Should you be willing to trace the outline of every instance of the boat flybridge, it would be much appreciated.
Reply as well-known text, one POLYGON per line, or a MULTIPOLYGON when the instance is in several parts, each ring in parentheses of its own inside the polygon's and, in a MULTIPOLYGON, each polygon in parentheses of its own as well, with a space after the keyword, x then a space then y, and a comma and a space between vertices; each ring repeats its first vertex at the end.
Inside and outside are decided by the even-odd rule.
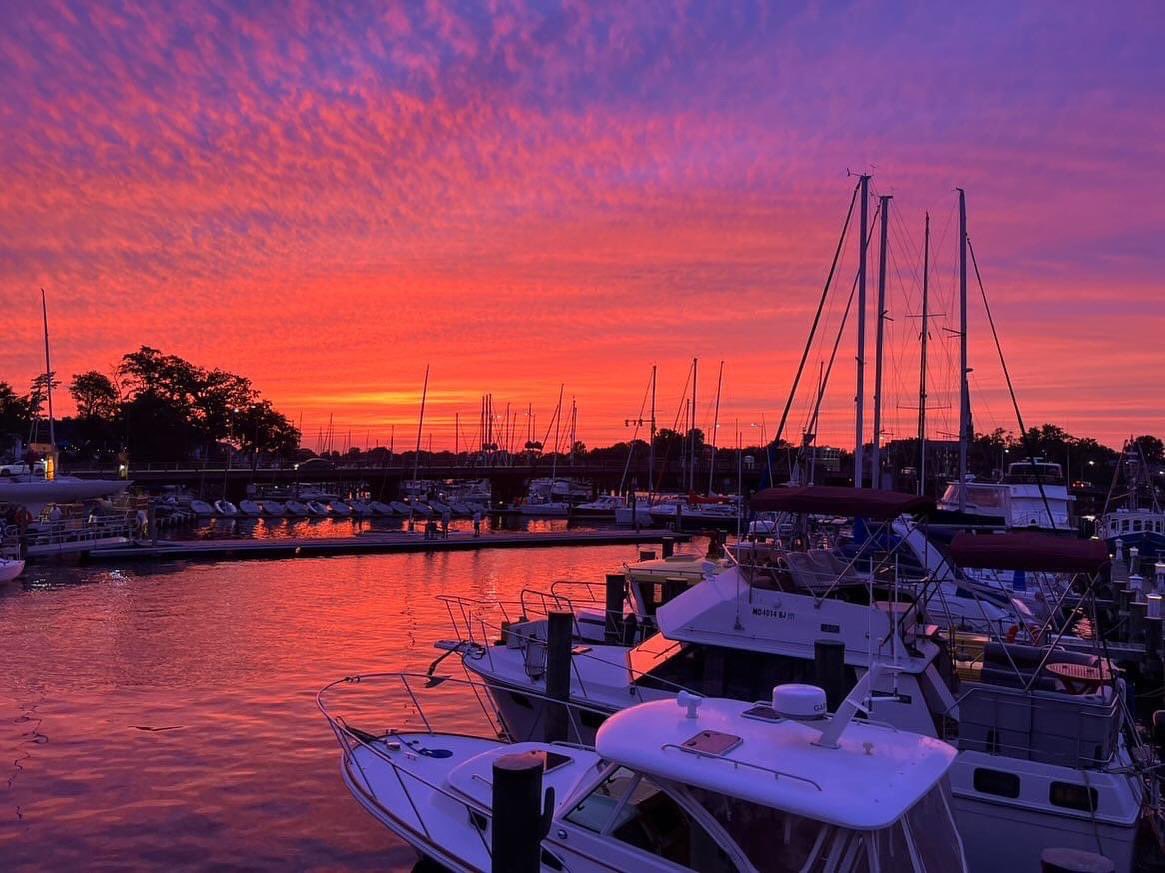
POLYGON ((1011 463, 999 482, 983 482, 970 477, 963 483, 951 482, 937 505, 942 511, 957 512, 962 498, 967 516, 981 517, 986 524, 1011 529, 1036 529, 1075 533, 1072 520, 1075 497, 1070 494, 1060 465, 1043 459, 1028 459, 1011 463))
POLYGON ((683 696, 636 705, 611 717, 599 728, 594 746, 526 739, 511 732, 496 733, 496 714, 483 705, 487 726, 482 735, 435 732, 424 710, 430 695, 460 694, 463 699, 485 699, 478 686, 441 676, 354 677, 321 691, 318 702, 342 748, 342 777, 355 798, 374 817, 425 856, 451 870, 483 873, 504 868, 494 821, 513 816, 498 770, 526 767, 548 791, 544 818, 524 828, 542 870, 578 873, 624 870, 736 873, 898 871, 958 873, 967 869, 952 813, 946 779, 956 751, 940 740, 853 718, 868 702, 876 666, 831 717, 826 714, 825 691, 805 684, 778 686, 758 702, 683 696), (407 695, 392 712, 418 714, 423 724, 375 734, 356 726, 362 717, 382 725, 384 706, 370 706, 367 698, 376 681, 400 683, 407 695), (357 699, 337 703, 340 691, 357 699))
MULTIPOLYGON (((569 658, 569 698, 574 703, 605 714, 683 692, 752 701, 776 684, 812 681, 843 691, 865 678, 871 662, 885 667, 871 683, 867 717, 905 730, 953 740, 961 751, 952 776, 972 870, 1036 869, 1041 847, 1053 845, 1103 852, 1122 871, 1131 870, 1135 830, 1147 795, 1143 776, 1133 764, 1125 684, 1106 657, 1069 639, 1057 616, 1073 613, 1109 566, 1104 544, 1027 532, 993 535, 962 534, 951 543, 951 558, 958 567, 1063 573, 1073 577, 1048 617, 1021 644, 988 624, 990 634, 966 637, 925 622, 934 600, 926 598, 875 600, 873 581, 845 568, 805 586, 786 568, 739 563, 686 588, 656 609, 650 635, 629 639, 621 613, 608 622, 602 643, 576 632, 569 658)), ((468 674, 484 680, 508 729, 527 734, 548 718, 537 696, 548 689, 550 621, 532 616, 528 602, 525 621, 511 622, 498 635, 482 618, 460 625, 460 641, 439 646, 459 653, 468 674)), ((899 517, 908 495, 869 491, 849 496, 853 514, 885 522, 899 517)), ((825 497, 837 508, 833 488, 785 489, 784 504, 811 513, 825 497)))

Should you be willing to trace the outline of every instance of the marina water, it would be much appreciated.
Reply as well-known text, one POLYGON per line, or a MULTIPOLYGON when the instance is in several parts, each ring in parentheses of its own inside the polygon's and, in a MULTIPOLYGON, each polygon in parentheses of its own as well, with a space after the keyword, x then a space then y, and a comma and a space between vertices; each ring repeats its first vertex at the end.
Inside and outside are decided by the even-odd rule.
MULTIPOLYGON (((432 642, 453 633, 439 594, 516 600, 523 588, 547 589, 557 579, 599 580, 638 556, 633 546, 530 549, 199 564, 101 566, 37 565, 0 594, 0 629, 5 663, 0 678, 0 868, 5 870, 199 868, 411 871, 417 856, 357 806, 341 781, 334 739, 314 703, 315 692, 335 678, 363 672, 425 670, 438 654, 432 642)), ((443 668, 458 675, 461 668, 447 660, 443 668)), ((383 728, 393 724, 393 714, 385 711, 383 728)))

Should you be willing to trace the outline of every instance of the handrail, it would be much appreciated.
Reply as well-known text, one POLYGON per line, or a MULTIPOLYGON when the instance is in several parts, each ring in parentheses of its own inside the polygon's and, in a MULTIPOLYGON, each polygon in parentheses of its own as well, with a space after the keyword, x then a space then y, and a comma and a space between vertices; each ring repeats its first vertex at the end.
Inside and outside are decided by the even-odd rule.
POLYGON ((661 751, 673 749, 702 758, 724 761, 732 764, 735 768, 744 767, 770 774, 777 778, 785 777, 797 781, 807 783, 820 792, 823 790, 819 783, 809 778, 745 761, 742 761, 722 755, 713 754, 689 747, 674 743, 666 743, 661 746, 661 751))

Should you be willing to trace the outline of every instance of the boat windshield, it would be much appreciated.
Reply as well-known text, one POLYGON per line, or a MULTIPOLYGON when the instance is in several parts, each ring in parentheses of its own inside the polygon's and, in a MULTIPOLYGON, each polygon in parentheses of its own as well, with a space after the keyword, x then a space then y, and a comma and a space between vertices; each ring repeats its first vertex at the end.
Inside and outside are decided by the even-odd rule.
POLYGON ((638 681, 679 652, 682 648, 682 643, 668 639, 662 633, 656 633, 629 651, 629 664, 632 676, 632 681, 638 681))
POLYGON ((725 829, 759 873, 780 873, 817 868, 811 865, 822 855, 831 827, 819 821, 701 788, 689 787, 686 791, 725 829))
MULTIPOLYGON (((966 487, 966 502, 968 506, 980 509, 1004 509, 1006 489, 993 485, 989 485, 968 483, 966 487)), ((945 505, 956 505, 959 501, 960 486, 956 483, 951 483, 947 488, 943 495, 941 502, 945 505)))
POLYGON ((907 812, 905 819, 909 834, 925 870, 964 870, 964 861, 961 841, 953 819, 947 785, 945 780, 934 787, 907 812))
POLYGON ((657 856, 685 868, 713 873, 734 873, 737 869, 725 849, 689 809, 667 790, 647 777, 619 766, 565 816, 567 821, 598 834, 610 837, 647 854, 657 856))

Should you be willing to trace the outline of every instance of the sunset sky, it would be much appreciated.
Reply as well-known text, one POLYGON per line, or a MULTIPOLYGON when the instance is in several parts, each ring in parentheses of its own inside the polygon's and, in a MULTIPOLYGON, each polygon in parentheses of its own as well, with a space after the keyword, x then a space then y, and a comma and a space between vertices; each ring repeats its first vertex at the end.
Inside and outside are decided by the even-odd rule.
MULTIPOLYGON (((342 442, 412 442, 424 366, 431 364, 429 421, 435 447, 452 446, 454 412, 473 435, 480 393, 491 391, 499 415, 508 401, 548 424, 561 382, 579 404, 579 438, 594 446, 630 436, 623 419, 638 414, 652 363, 659 364, 659 421, 672 424, 691 357, 700 357, 699 424, 710 425, 719 361, 725 361, 720 440, 739 422, 753 443, 763 414, 769 437, 786 396, 856 180, 847 171, 871 171, 875 194, 892 194, 886 365, 886 438, 912 435, 917 411, 920 256, 924 210, 933 220, 932 436, 955 430, 955 186, 967 189, 970 231, 1025 417, 1117 443, 1129 432, 1165 434, 1165 257, 1165 51, 1165 5, 1158 3, 654 3, 492 2, 488 3, 6 3, 0 43, 0 294, 4 321, 0 377, 22 390, 42 367, 38 288, 48 290, 55 370, 65 378, 89 368, 112 371, 121 355, 143 344, 246 375, 304 430, 309 447, 331 415, 342 442)), ((977 291, 972 284, 972 390, 977 430, 1016 427, 977 291)), ((843 337, 820 430, 833 444, 852 444, 853 328, 843 337)), ((835 331, 857 260, 850 242, 824 326, 835 331)), ((871 258, 868 385, 871 393, 877 256, 871 258)), ((833 334, 809 358, 811 388, 833 334)), ((789 430, 805 426, 806 404, 797 403, 789 430)))

